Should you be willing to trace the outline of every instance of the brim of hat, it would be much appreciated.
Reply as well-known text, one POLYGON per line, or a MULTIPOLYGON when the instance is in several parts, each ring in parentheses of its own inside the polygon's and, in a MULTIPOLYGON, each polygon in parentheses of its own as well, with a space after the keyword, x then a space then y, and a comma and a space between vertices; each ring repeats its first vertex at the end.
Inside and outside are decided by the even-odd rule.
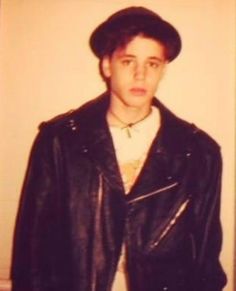
POLYGON ((148 15, 139 14, 133 15, 123 15, 119 17, 111 17, 106 21, 102 23, 95 29, 91 35, 89 43, 92 50, 95 55, 100 58, 104 56, 104 48, 106 44, 108 36, 109 35, 119 29, 123 27, 132 21, 142 21, 142 19, 149 19, 152 21, 152 25, 156 26, 162 35, 159 40, 165 45, 173 46, 173 53, 169 61, 171 61, 176 58, 179 53, 181 49, 181 40, 180 36, 178 32, 172 25, 153 13, 154 14, 148 15), (169 39, 169 41, 163 41, 164 38, 169 39))

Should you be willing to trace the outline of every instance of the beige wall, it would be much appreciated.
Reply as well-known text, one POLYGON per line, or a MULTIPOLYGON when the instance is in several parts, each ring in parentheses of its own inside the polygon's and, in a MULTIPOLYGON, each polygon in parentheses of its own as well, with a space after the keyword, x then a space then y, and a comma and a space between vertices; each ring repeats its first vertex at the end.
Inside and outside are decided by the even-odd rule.
POLYGON ((224 236, 224 241, 221 259, 228 276, 229 284, 225 290, 233 291, 234 201, 234 115, 235 43, 235 13, 234 0, 160 0, 156 1, 86 0, 3 0, 1 8, 1 71, 0 88, 1 92, 0 116, 2 136, 0 146, 1 163, 0 176, 0 279, 8 280, 10 262, 13 230, 18 201, 29 152, 38 125, 41 121, 73 108, 94 97, 104 90, 104 85, 98 76, 97 61, 89 50, 87 39, 92 29, 109 14, 118 9, 130 5, 145 5, 155 10, 175 25, 181 33, 183 40, 183 50, 181 55, 170 67, 158 93, 160 99, 179 115, 203 128, 221 144, 224 161, 222 208, 222 217, 224 236))

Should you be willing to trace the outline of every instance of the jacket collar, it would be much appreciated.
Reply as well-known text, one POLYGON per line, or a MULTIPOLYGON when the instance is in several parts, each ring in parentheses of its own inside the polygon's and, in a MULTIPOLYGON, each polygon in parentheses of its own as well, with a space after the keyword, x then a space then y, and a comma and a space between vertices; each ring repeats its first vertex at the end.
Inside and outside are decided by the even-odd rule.
MULTIPOLYGON (((153 97, 153 105, 159 109, 161 117, 161 125, 158 134, 158 142, 155 144, 157 152, 161 152, 167 154, 184 154, 188 152, 189 139, 192 139, 192 134, 196 132, 196 127, 192 125, 181 119, 174 114, 157 99, 153 97)), ((109 105, 109 94, 106 92, 97 98, 85 104, 80 110, 80 118, 79 122, 83 124, 90 143, 94 146, 104 142, 107 138, 111 138, 106 121, 106 113, 108 109, 109 105)))
MULTIPOLYGON (((151 174, 150 171, 158 165, 157 173, 159 171, 158 175, 159 187, 163 187, 167 183, 169 178, 172 177, 172 170, 174 166, 173 162, 178 161, 178 167, 181 167, 178 160, 183 160, 187 156, 191 154, 190 152, 189 141, 192 137, 193 127, 189 124, 176 116, 161 103, 158 99, 154 98, 152 103, 160 110, 161 118, 161 126, 150 150, 150 154, 142 170, 142 175, 147 178, 151 174)), ((86 143, 90 154, 90 158, 93 159, 100 171, 113 189, 124 192, 123 185, 117 162, 110 132, 106 120, 106 114, 109 104, 109 94, 106 93, 83 106, 80 111, 80 122, 85 131, 84 135, 86 135, 86 143)), ((138 179, 134 189, 140 191, 139 182, 138 179)))

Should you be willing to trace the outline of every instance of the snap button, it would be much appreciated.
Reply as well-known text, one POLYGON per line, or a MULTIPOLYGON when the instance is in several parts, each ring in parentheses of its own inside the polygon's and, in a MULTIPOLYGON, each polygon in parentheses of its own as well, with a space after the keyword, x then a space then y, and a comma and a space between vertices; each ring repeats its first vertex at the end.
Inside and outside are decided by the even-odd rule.
POLYGON ((86 146, 82 146, 82 150, 80 150, 84 153, 87 153, 88 152, 88 148, 86 146))
POLYGON ((73 130, 71 131, 76 131, 77 129, 77 125, 75 124, 75 120, 74 119, 70 119, 69 122, 69 127, 73 130))
POLYGON ((163 151, 163 149, 162 148, 158 148, 156 151, 157 154, 161 154, 163 151))

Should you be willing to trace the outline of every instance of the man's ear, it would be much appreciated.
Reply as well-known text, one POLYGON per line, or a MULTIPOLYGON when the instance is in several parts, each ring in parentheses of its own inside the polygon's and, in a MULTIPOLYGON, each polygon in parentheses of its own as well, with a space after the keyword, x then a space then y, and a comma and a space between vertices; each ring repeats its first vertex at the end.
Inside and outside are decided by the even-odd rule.
POLYGON ((111 74, 110 63, 110 57, 108 56, 104 56, 100 63, 100 69, 103 77, 106 79, 110 78, 111 74))

